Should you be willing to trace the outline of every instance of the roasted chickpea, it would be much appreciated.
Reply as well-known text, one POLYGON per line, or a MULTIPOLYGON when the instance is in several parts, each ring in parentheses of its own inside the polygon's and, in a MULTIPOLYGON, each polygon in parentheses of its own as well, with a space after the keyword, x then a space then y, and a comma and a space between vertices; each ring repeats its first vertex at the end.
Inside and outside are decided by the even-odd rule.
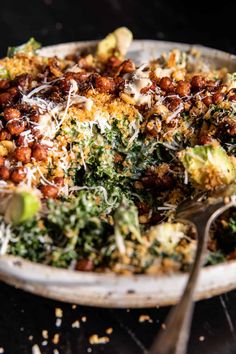
POLYGON ((0 131, 0 141, 11 140, 11 135, 8 131, 4 129, 5 130, 0 131))
POLYGON ((47 150, 45 146, 38 144, 40 143, 35 143, 32 148, 32 157, 37 161, 45 161, 47 160, 47 156, 48 156, 47 150))
POLYGON ((8 92, 3 92, 5 93, 1 93, 0 96, 0 105, 2 106, 6 106, 8 104, 12 103, 13 99, 13 96, 8 92))
POLYGON ((224 94, 220 93, 221 92, 217 92, 213 95, 212 99, 214 104, 217 104, 223 101, 224 99, 224 94))
POLYGON ((92 261, 88 259, 82 259, 78 261, 77 262, 75 266, 75 270, 80 271, 92 271, 94 269, 94 265, 92 261))
POLYGON ((212 136, 211 136, 207 134, 204 134, 200 135, 200 136, 198 140, 198 144, 201 145, 206 145, 211 143, 213 139, 212 136))
POLYGON ((115 83, 113 79, 108 77, 96 76, 95 79, 95 87, 99 92, 104 93, 111 93, 115 91, 115 83))
POLYGON ((54 183, 59 186, 61 187, 64 186, 64 178, 62 177, 55 177, 54 179, 54 183))
POLYGON ((9 88, 10 87, 10 83, 8 79, 4 79, 0 80, 0 90, 5 90, 9 88))
POLYGON ((228 98, 230 99, 228 100, 232 101, 236 101, 236 94, 234 94, 228 98))
POLYGON ((16 148, 16 149, 14 153, 15 159, 24 163, 26 163, 30 162, 31 156, 31 148, 29 147, 20 147, 16 148))
POLYGON ((130 73, 134 71, 135 70, 135 66, 134 62, 130 59, 125 60, 123 63, 122 62, 119 69, 120 73, 121 74, 130 73))
POLYGON ((59 192, 58 187, 50 185, 42 185, 40 188, 40 189, 42 193, 45 198, 50 198, 55 199, 58 195, 59 192))
POLYGON ((208 80, 206 83, 206 89, 211 92, 212 90, 213 92, 216 88, 217 83, 216 82, 212 80, 208 80))
POLYGON ((19 95, 19 91, 17 87, 12 87, 10 88, 9 88, 7 92, 14 98, 15 97, 18 95, 19 95))
POLYGON ((16 119, 20 118, 21 114, 19 110, 14 108, 8 107, 4 109, 4 119, 7 121, 14 119, 16 119))
POLYGON ((0 179, 5 181, 9 180, 10 174, 10 172, 8 168, 4 166, 1 166, 0 169, 0 179))
POLYGON ((176 89, 176 93, 181 96, 188 96, 190 93, 190 84, 187 82, 185 82, 181 80, 181 81, 178 82, 176 89))
POLYGON ((14 79, 15 83, 21 90, 26 91, 29 87, 30 83, 31 85, 32 79, 32 78, 30 74, 25 73, 20 75, 19 75, 14 79))
POLYGON ((141 215, 149 213, 150 209, 150 207, 148 203, 146 202, 138 202, 137 205, 139 213, 139 215, 141 215))
POLYGON ((175 111, 179 106, 181 102, 182 101, 178 98, 172 98, 168 100, 168 107, 171 111, 175 111))
POLYGON ((11 173, 10 177, 11 181, 15 183, 19 183, 25 179, 26 175, 25 169, 22 167, 15 167, 11 173))
POLYGON ((33 127, 31 131, 35 138, 37 140, 41 138, 42 138, 43 135, 41 131, 36 127, 34 129, 33 127))
POLYGON ((40 118, 41 117, 37 114, 33 114, 32 116, 31 114, 30 120, 31 122, 38 123, 40 118))
POLYGON ((160 82, 160 86, 162 90, 166 91, 170 90, 169 89, 172 85, 172 80, 168 77, 164 77, 162 78, 161 78, 160 82))
POLYGON ((191 86, 192 86, 194 90, 198 90, 204 88, 206 83, 205 79, 204 77, 200 75, 195 75, 197 76, 193 76, 191 80, 191 86))
POLYGON ((204 97, 202 101, 203 101, 203 102, 208 108, 212 103, 212 97, 211 96, 207 96, 205 97, 204 97))
POLYGON ((25 130, 26 126, 26 122, 23 120, 15 119, 13 120, 8 122, 7 124, 7 128, 11 134, 17 136, 19 135, 25 130))
POLYGON ((115 68, 121 65, 122 64, 121 59, 120 59, 113 55, 114 56, 112 56, 108 59, 108 63, 109 67, 115 68))
POLYGON ((0 166, 3 166, 5 162, 5 160, 1 155, 0 157, 0 166))

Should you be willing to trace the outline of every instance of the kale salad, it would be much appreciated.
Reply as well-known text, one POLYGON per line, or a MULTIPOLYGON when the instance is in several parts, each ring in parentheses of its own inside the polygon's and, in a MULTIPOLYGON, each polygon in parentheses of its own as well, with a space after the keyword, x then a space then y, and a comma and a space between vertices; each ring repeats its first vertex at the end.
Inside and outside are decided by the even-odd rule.
MULTIPOLYGON (((214 68, 202 60, 200 53, 193 49, 187 52, 174 49, 138 66, 126 55, 132 40, 132 33, 125 27, 116 30, 98 43, 95 49, 88 49, 60 58, 55 56, 47 57, 40 54, 40 45, 33 39, 18 47, 10 47, 6 57, 0 60, 0 255, 10 254, 48 265, 86 271, 113 272, 125 274, 136 273, 158 274, 169 271, 187 271, 192 262, 196 248, 196 236, 193 228, 175 220, 175 211, 179 203, 201 191, 211 191, 220 186, 232 183, 236 178, 236 73, 230 73, 224 68, 214 68)), ((232 209, 218 219, 212 230, 209 238, 206 265, 236 258, 236 212, 232 209)))

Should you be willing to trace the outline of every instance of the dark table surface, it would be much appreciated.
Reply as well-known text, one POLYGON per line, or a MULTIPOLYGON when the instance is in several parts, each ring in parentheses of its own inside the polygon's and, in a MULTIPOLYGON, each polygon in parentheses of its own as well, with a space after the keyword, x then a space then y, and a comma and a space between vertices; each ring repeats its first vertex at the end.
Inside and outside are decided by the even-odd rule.
MULTIPOLYGON (((4 56, 8 45, 20 44, 33 36, 45 45, 62 42, 100 38, 116 27, 126 25, 132 30, 136 38, 149 38, 202 44, 236 53, 234 1, 224 1, 220 6, 216 2, 199 0, 195 2, 186 1, 148 0, 143 1, 127 0, 83 0, 27 0, 15 1, 1 1, 0 22, 1 33, 0 54, 4 56)), ((33 345, 38 344, 42 354, 82 354, 86 353, 131 354, 146 353, 157 331, 164 322, 170 308, 129 310, 100 309, 79 306, 75 308, 70 304, 64 304, 30 295, 0 283, 0 348, 4 348, 4 353, 15 354, 31 354, 33 345), (109 340, 108 344, 91 345, 88 340, 94 333, 100 337, 107 336, 109 340), (58 320, 55 315, 55 308, 63 309, 63 317, 58 320), (149 315, 149 321, 139 322, 143 315, 149 315), (114 329, 110 335, 105 332, 108 328, 114 329)), ((197 303, 194 315, 188 354, 236 354, 236 291, 197 303)))
MULTIPOLYGON (((0 288, 0 347, 4 348, 4 353, 15 354, 31 354, 33 345, 37 344, 43 354, 81 354, 90 353, 97 354, 101 353, 112 354, 141 354, 146 353, 157 331, 165 321, 169 308, 151 309, 104 309, 80 306, 75 307, 70 304, 61 303, 31 295, 2 284, 0 288), (103 344, 91 345, 89 339, 94 333, 101 337, 107 337, 110 342, 103 344), (63 315, 58 321, 58 309, 62 309, 63 315), (114 329, 110 335, 105 332, 110 328, 114 329), (54 345, 56 338, 59 333, 59 343, 54 345), (140 322, 145 315, 148 320, 140 322), (47 339, 43 331, 48 331, 47 339)), ((236 320, 235 316, 236 310, 236 291, 227 294, 197 303, 194 315, 188 354, 206 353, 213 354, 236 354, 236 320)))

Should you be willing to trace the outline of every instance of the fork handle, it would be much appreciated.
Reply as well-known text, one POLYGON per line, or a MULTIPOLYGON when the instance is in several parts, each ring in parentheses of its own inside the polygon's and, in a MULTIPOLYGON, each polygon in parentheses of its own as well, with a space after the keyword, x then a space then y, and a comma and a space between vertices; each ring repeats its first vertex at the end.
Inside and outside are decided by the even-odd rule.
POLYGON ((196 223, 195 225, 197 230, 198 238, 197 248, 195 258, 191 270, 190 275, 183 294, 180 301, 177 306, 173 308, 168 316, 166 326, 166 330, 162 330, 158 336, 151 349, 150 354, 186 354, 187 346, 194 304, 193 297, 199 273, 203 262, 206 249, 206 243, 207 239, 206 234, 206 227, 209 219, 209 215, 207 215, 201 219, 201 223, 196 223))

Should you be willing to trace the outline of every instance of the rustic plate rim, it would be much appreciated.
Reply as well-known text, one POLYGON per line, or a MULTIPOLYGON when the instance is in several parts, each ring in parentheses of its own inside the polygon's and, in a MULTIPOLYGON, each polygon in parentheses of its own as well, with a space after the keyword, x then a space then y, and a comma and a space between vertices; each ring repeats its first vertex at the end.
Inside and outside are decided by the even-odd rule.
MULTIPOLYGON (((86 305, 113 307, 152 307, 157 305, 162 306, 173 304, 177 302, 182 291, 187 278, 187 274, 178 272, 166 275, 136 274, 126 275, 109 272, 98 273, 92 272, 83 272, 70 269, 63 269, 29 261, 23 258, 10 255, 0 256, 0 278, 7 283, 21 288, 33 293, 54 299, 86 305), (159 296, 156 288, 148 298, 142 291, 142 283, 148 284, 149 281, 155 289, 155 282, 160 280, 164 282, 169 281, 176 285, 176 290, 164 298, 159 296), (124 285, 126 292, 117 291, 117 296, 114 295, 108 296, 109 292, 105 287, 110 285, 115 292, 119 282, 124 285), (88 297, 80 294, 73 296, 67 290, 68 285, 70 289, 76 289, 83 293, 85 286, 85 294, 87 289, 88 297), (140 289, 139 293, 131 291, 132 283, 128 294, 127 281, 133 282, 134 288, 140 289), (91 297, 91 291, 94 285, 99 294, 97 297, 91 297), (36 276, 36 269, 38 272, 38 279, 36 276), (68 277, 66 282, 64 276, 68 277), (59 295, 55 293, 59 290, 59 295), (74 278, 69 280, 70 277, 74 278)), ((201 279, 198 285, 196 295, 196 299, 201 299, 210 297, 236 288, 236 261, 233 260, 206 267, 201 272, 201 279), (201 289, 201 282, 203 278, 212 273, 215 274, 216 282, 210 283, 209 289, 205 288, 201 289), (216 275, 222 273, 222 269, 226 275, 221 288, 216 276, 216 275)), ((236 69, 236 55, 232 54, 216 49, 207 47, 197 44, 190 44, 167 41, 151 40, 135 40, 131 48, 154 46, 158 45, 171 48, 189 49, 194 48, 198 49, 205 55, 228 62, 229 66, 233 60, 236 69)), ((85 41, 62 43, 44 47, 37 52, 43 55, 64 48, 69 50, 95 46, 98 41, 85 41)))

